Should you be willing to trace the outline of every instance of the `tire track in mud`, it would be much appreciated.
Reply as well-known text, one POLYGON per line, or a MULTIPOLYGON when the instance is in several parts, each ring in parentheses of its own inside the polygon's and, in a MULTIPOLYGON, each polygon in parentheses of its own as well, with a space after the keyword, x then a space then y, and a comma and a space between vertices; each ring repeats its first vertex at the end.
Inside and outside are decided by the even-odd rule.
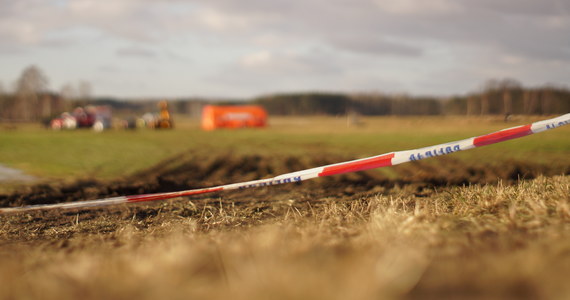
MULTIPOLYGON (((354 157, 342 157, 338 155, 326 154, 299 156, 266 156, 257 154, 239 155, 228 152, 213 156, 189 152, 168 159, 153 167, 116 181, 104 182, 94 179, 82 180, 69 184, 41 184, 30 187, 25 191, 7 195, 0 195, 0 206, 4 207, 65 202, 128 195, 175 191, 212 186, 264 178, 281 174, 354 159, 354 157)), ((522 179, 532 179, 539 175, 553 175, 570 174, 570 166, 564 165, 549 166, 517 161, 509 161, 499 164, 469 164, 451 157, 441 157, 436 160, 428 161, 418 161, 392 167, 395 175, 389 177, 377 170, 372 170, 320 178, 299 183, 221 193, 218 197, 224 197, 233 202, 250 201, 269 201, 277 199, 297 198, 358 196, 359 194, 384 193, 395 187, 413 186, 420 196, 424 191, 434 187, 496 183, 498 179, 507 183, 522 179)))

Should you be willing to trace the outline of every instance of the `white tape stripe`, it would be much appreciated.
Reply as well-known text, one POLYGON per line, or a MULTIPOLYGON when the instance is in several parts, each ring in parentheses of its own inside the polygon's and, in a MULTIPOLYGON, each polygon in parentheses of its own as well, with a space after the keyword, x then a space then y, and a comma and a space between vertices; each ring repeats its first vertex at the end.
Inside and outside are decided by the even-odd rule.
POLYGON ((73 202, 50 204, 42 204, 25 206, 21 207, 5 208, 0 208, 0 213, 6 213, 21 212, 38 210, 59 209, 85 208, 112 205, 119 204, 127 202, 127 198, 123 196, 118 197, 110 198, 95 200, 90 200, 73 202))
POLYGON ((569 114, 567 114, 562 116, 555 118, 547 120, 536 122, 532 124, 531 129, 533 133, 537 133, 562 126, 570 124, 570 119, 569 114))
POLYGON ((426 147, 412 150, 408 150, 396 152, 394 157, 392 160, 392 165, 395 165, 415 160, 420 160, 432 157, 440 156, 474 148, 473 142, 474 138, 470 138, 468 139, 426 147))

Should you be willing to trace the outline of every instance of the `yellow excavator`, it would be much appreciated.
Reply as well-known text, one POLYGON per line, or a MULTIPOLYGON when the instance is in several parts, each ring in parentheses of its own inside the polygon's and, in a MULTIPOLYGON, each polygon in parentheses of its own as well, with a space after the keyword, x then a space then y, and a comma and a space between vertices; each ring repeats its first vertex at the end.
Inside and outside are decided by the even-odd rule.
POLYGON ((158 104, 160 111, 156 124, 155 128, 160 129, 164 129, 173 128, 173 123, 168 109, 168 105, 166 101, 164 100, 158 103, 158 104))

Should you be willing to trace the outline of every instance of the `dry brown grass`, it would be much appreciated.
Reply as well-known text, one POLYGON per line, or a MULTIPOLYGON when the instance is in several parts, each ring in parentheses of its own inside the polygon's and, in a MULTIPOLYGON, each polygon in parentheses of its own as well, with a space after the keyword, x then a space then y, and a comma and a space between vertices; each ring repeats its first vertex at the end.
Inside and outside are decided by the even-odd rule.
POLYGON ((191 202, 180 200, 156 204, 114 208, 92 212, 53 212, 0 216, 0 298, 7 299, 269 299, 375 299, 406 298, 563 299, 570 294, 567 278, 570 272, 570 176, 542 177, 512 185, 499 185, 440 188, 419 194, 408 187, 392 190, 389 194, 361 197, 331 197, 306 200, 301 196, 288 200, 269 202, 232 202, 220 199, 209 199, 191 202))

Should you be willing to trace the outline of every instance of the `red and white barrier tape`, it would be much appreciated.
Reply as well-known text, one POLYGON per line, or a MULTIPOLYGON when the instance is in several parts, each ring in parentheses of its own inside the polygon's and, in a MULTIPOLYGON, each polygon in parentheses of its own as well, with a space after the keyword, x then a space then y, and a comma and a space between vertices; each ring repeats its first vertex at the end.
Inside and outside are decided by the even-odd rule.
POLYGON ((394 152, 371 157, 323 166, 285 174, 270 178, 206 188, 172 192, 139 195, 123 196, 93 200, 64 203, 35 205, 19 207, 0 208, 0 214, 16 212, 23 212, 36 210, 82 208, 159 200, 217 192, 227 190, 242 189, 275 185, 294 182, 298 182, 314 178, 359 171, 382 167, 391 166, 403 163, 452 153, 501 142, 541 132, 570 124, 570 113, 559 117, 533 123, 528 125, 518 126, 480 136, 453 142, 416 149, 394 152))

